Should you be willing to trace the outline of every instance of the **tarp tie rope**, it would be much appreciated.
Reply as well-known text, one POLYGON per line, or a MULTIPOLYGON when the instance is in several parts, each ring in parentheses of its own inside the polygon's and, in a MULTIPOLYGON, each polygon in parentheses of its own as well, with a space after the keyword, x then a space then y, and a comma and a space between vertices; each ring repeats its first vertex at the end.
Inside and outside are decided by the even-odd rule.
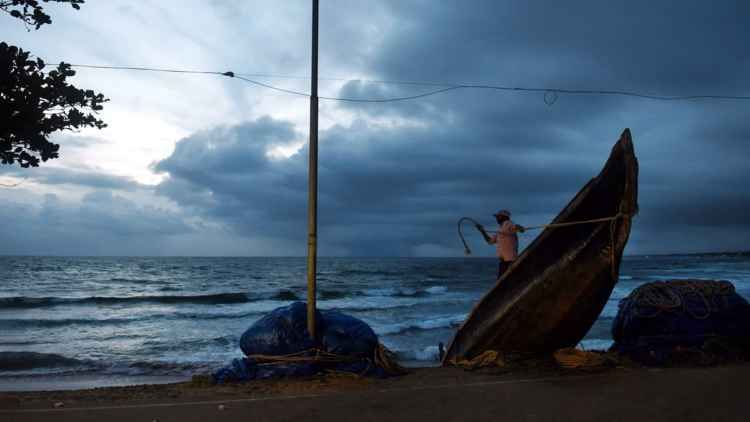
POLYGON ((249 359, 254 361, 260 366, 281 365, 291 363, 314 363, 331 364, 355 362, 365 360, 370 364, 361 375, 365 375, 369 370, 372 365, 382 368, 388 375, 400 375, 406 373, 406 369, 398 364, 393 353, 382 344, 378 344, 373 354, 372 358, 353 356, 348 356, 332 353, 316 348, 308 349, 300 352, 284 355, 269 355, 255 354, 245 356, 249 359))

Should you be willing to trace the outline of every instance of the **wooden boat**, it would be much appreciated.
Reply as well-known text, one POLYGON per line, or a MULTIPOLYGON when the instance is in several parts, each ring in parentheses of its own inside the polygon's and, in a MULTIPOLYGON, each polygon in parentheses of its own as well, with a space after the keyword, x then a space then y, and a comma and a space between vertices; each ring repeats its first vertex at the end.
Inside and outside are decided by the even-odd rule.
POLYGON ((488 350, 506 353, 541 354, 552 352, 561 348, 576 346, 589 330, 604 307, 618 279, 620 262, 631 228, 631 217, 637 213, 637 190, 638 164, 635 156, 629 129, 625 129, 600 174, 587 183, 553 221, 552 224, 600 219, 617 216, 612 220, 546 228, 526 249, 474 308, 455 336, 444 355, 442 364, 473 358, 488 350))

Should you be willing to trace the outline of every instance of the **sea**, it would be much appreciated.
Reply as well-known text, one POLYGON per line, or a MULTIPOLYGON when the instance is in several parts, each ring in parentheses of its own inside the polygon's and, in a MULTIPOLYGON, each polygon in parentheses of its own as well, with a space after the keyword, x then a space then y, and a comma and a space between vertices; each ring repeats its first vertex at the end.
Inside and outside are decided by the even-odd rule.
MULTIPOLYGON (((238 342, 243 332, 266 313, 306 297, 305 258, 99 257, 4 257, 0 261, 0 391, 75 388, 178 381, 215 370, 242 355, 238 342)), ((407 366, 438 366, 438 343, 447 345, 474 305, 493 286, 497 262, 489 258, 320 258, 318 264, 318 308, 337 309, 368 322, 385 345, 407 366)), ((732 281, 740 295, 750 300, 750 254, 689 255, 631 256, 623 258, 620 279, 603 311, 579 347, 604 350, 611 345, 611 327, 619 301, 641 284, 657 280, 697 278, 732 281)))

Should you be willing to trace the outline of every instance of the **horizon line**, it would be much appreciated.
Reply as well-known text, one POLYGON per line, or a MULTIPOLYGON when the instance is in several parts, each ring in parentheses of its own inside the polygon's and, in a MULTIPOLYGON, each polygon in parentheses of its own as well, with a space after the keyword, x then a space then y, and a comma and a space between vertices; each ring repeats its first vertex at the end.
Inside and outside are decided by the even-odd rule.
MULTIPOLYGON (((0 258, 13 257, 21 257, 68 258, 267 258, 276 258, 280 259, 287 258, 306 258, 306 255, 197 255, 74 255, 40 254, 0 254, 0 258)), ((358 255, 354 256, 318 256, 318 258, 327 259, 459 259, 492 259, 496 257, 492 256, 403 256, 369 255, 358 255)), ((667 252, 632 254, 624 254, 623 258, 632 257, 667 256, 722 255, 745 255, 750 254, 750 250, 737 250, 735 251, 716 251, 694 252, 667 252)))

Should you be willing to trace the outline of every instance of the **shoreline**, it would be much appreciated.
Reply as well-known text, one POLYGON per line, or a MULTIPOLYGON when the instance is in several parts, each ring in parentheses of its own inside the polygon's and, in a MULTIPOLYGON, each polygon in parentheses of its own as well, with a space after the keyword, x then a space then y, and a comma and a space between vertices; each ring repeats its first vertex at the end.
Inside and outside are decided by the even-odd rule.
POLYGON ((45 376, 27 377, 0 377, 0 395, 30 392, 57 392, 90 390, 99 388, 126 387, 145 385, 152 385, 173 384, 189 382, 192 377, 187 375, 182 376, 174 375, 135 375, 131 376, 111 375, 89 375, 82 374, 78 375, 45 376))
POLYGON ((396 420, 430 417, 440 420, 489 419, 497 415, 505 415, 524 420, 534 420, 530 415, 541 418, 595 420, 599 418, 619 419, 642 418, 646 420, 698 420, 708 418, 716 420, 742 420, 746 413, 745 392, 750 374, 750 363, 709 367, 649 368, 617 367, 594 372, 546 368, 496 369, 470 372, 455 368, 412 368, 406 376, 379 380, 346 376, 325 376, 294 380, 257 381, 241 384, 214 385, 198 380, 181 383, 59 391, 0 393, 0 418, 14 420, 96 420, 105 417, 114 422, 146 417, 162 420, 198 420, 219 417, 224 420, 241 420, 253 414, 261 420, 307 416, 311 419, 344 419, 356 415, 396 420), (63 403, 62 407, 55 409, 55 403, 63 403))

